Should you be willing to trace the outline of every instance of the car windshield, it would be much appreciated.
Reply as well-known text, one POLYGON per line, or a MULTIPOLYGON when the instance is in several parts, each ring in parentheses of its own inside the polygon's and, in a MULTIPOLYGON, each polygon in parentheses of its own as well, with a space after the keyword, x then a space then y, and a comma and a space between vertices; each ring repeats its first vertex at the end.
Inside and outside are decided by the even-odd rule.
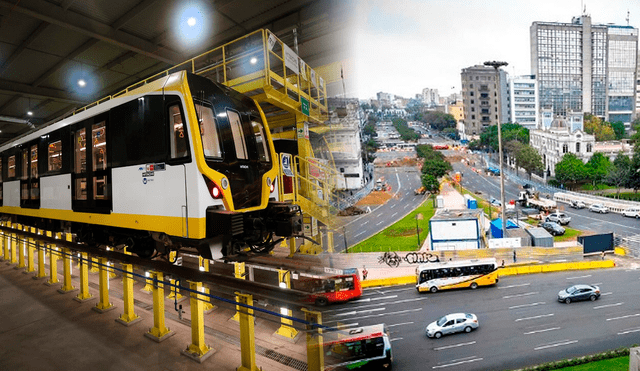
POLYGON ((443 326, 446 322, 447 320, 446 316, 441 318, 435 323, 439 326, 443 326))
POLYGON ((574 286, 572 286, 566 289, 567 293, 571 294, 575 292, 578 289, 574 286))

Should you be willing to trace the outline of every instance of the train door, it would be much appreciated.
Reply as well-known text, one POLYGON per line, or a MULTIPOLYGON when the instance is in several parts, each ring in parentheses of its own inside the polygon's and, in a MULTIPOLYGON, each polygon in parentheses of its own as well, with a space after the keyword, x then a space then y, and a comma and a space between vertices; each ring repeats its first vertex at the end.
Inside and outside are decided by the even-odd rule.
POLYGON ((22 150, 20 155, 21 161, 21 167, 20 184, 21 192, 20 203, 21 207, 30 208, 39 208, 40 204, 40 187, 38 167, 38 146, 36 142, 31 144, 27 144, 22 150))
POLYGON ((110 213, 112 207, 111 202, 111 170, 108 165, 106 121, 108 115, 101 115, 83 122, 73 130, 74 156, 72 179, 72 207, 73 211, 87 212, 110 213))

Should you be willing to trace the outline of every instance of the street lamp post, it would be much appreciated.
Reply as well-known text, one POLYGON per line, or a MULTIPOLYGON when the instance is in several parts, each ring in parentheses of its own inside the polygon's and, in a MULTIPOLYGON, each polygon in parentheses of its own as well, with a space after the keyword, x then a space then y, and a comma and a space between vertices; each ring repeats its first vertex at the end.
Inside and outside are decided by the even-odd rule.
MULTIPOLYGON (((507 236, 506 235, 506 231, 505 206, 504 182, 503 161, 503 154, 501 132, 501 118, 502 114, 501 107, 501 103, 502 93, 498 98, 498 131, 499 153, 500 184, 501 198, 501 211, 502 225, 503 237, 507 236)), ((496 85, 498 88, 497 90, 501 92, 501 88, 499 74, 499 68, 503 66, 507 66, 509 64, 507 62, 497 61, 486 61, 484 65, 493 67, 496 73, 496 85)))

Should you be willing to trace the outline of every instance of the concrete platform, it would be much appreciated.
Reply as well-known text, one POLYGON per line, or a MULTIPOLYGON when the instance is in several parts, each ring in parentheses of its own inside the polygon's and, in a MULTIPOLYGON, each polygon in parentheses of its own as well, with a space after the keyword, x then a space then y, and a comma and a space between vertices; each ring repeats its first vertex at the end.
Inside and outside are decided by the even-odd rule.
MULTIPOLYGON (((176 334, 160 344, 143 336, 153 325, 153 316, 150 296, 137 293, 144 283, 139 282, 134 285, 136 313, 142 320, 131 326, 124 326, 115 321, 122 313, 123 306, 120 279, 110 282, 110 301, 118 308, 100 314, 92 309, 98 301, 97 284, 90 279, 90 291, 95 297, 82 303, 73 300, 77 293, 60 294, 56 289, 31 278, 33 274, 22 274, 22 269, 16 271, 13 265, 0 264, 0 366, 0 370, 65 370, 70 371, 79 370, 235 370, 241 365, 238 323, 228 320, 235 312, 235 308, 226 308, 216 303, 217 309, 205 316, 205 343, 216 351, 200 364, 180 353, 191 343, 188 301, 182 303, 185 313, 181 320, 174 310, 173 301, 165 300, 166 326, 176 334)), ((279 326, 277 322, 262 318, 256 318, 256 364, 264 370, 306 370, 306 348, 304 338, 294 343, 271 336, 279 326)))

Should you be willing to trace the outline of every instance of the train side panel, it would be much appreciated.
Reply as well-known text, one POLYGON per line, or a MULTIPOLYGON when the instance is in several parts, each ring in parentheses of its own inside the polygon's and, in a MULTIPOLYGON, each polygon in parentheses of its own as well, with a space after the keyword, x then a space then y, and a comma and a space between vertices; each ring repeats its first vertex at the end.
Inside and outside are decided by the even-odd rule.
POLYGON ((71 174, 60 174, 62 175, 49 176, 41 178, 40 182, 41 192, 41 209, 72 210, 71 187, 71 174))

